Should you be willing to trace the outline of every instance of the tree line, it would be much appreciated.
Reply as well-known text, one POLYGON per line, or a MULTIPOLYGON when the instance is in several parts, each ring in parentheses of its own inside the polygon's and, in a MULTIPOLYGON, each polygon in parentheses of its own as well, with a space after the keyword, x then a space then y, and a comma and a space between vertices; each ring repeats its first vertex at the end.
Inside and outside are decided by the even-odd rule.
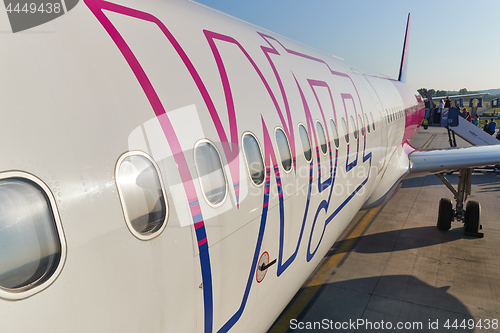
MULTIPOLYGON (((431 97, 442 97, 458 95, 475 94, 480 92, 478 91, 469 91, 465 88, 463 88, 458 91, 458 93, 454 91, 448 91, 431 89, 427 89, 428 92, 431 97)), ((425 97, 425 96, 424 92, 425 88, 421 88, 417 90, 421 95, 425 97)))
MULTIPOLYGON (((428 92, 431 97, 444 97, 442 98, 449 96, 451 97, 455 95, 462 95, 473 94, 482 93, 479 91, 469 91, 465 88, 461 88, 458 92, 454 91, 448 91, 431 89, 427 89, 428 92)), ((491 94, 491 92, 490 91, 490 95, 486 95, 482 97, 484 102, 489 102, 493 99, 500 98, 500 94, 491 94)), ((423 98, 427 97, 424 93, 425 88, 421 88, 417 90, 421 95, 423 98)), ((495 90, 491 90, 493 91, 497 91, 496 88, 495 90)))

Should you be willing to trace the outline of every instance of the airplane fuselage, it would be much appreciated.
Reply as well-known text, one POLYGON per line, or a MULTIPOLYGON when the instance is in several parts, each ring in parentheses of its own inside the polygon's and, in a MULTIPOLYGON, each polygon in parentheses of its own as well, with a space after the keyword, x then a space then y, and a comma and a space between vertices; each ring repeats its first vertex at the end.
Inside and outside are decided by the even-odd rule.
POLYGON ((58 230, 63 253, 50 278, 18 290, 0 285, 0 331, 41 332, 255 332, 267 330, 358 211, 387 202, 407 172, 410 144, 424 116, 424 106, 419 93, 400 82, 363 70, 344 61, 194 3, 183 1, 114 1, 86 0, 66 15, 34 30, 39 33, 2 35, 0 100, 6 120, 0 123, 0 139, 3 143, 0 171, 30 174, 46 185, 62 227, 58 230), (165 193, 165 225, 145 238, 133 231, 134 221, 126 219, 134 208, 126 207, 124 185, 118 184, 124 154, 136 154, 152 159, 165 193))

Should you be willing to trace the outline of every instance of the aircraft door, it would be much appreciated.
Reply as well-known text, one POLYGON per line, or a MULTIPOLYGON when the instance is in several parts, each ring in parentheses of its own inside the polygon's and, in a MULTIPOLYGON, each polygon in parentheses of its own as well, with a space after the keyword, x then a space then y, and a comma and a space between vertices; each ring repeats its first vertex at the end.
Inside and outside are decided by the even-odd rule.
POLYGON ((373 84, 366 76, 362 75, 363 79, 361 81, 368 92, 371 98, 371 110, 369 113, 371 117, 373 114, 373 119, 371 119, 374 123, 375 127, 374 136, 376 141, 370 145, 380 147, 375 154, 375 163, 379 174, 383 169, 385 162, 387 153, 388 139, 387 122, 386 120, 388 115, 385 113, 383 104, 373 84))

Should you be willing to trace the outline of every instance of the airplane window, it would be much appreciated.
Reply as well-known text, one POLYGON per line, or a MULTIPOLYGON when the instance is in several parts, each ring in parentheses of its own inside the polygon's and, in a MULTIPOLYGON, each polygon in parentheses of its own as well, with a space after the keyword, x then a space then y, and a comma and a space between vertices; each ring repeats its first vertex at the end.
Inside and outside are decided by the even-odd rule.
POLYGON ((316 123, 316 127, 320 144, 321 150, 323 154, 326 154, 327 152, 327 144, 324 130, 322 125, 318 120, 316 123))
POLYGON ((370 116, 372 124, 372 128, 374 132, 376 128, 375 129, 375 124, 373 116, 373 115, 370 111, 370 116))
POLYGON ((350 116, 350 120, 352 125, 354 128, 353 135, 354 133, 354 137, 357 141, 358 137, 358 130, 354 119, 353 116, 350 116))
POLYGON ((288 140, 285 134, 282 129, 278 128, 275 133, 277 146, 278 146, 278 149, 281 160, 282 165, 285 171, 288 172, 291 170, 292 165, 292 161, 289 144, 288 140))
POLYGON ((341 122, 343 126, 343 128, 345 135, 345 139, 348 144, 349 142, 349 134, 347 125, 344 118, 342 116, 341 118, 340 117, 341 121, 341 122))
POLYGON ((339 140, 337 128, 335 123, 332 118, 331 120, 330 118, 330 122, 333 134, 333 141, 337 149, 338 147, 339 149, 339 140))
POLYGON ((6 298, 17 299, 28 297, 25 292, 44 283, 50 279, 54 279, 56 271, 60 271, 65 255, 65 244, 58 215, 54 213, 55 209, 55 201, 51 195, 49 189, 39 180, 31 175, 26 175, 21 172, 11 172, 0 175, 0 286, 1 296, 6 298))
POLYGON ((213 205, 218 205, 222 203, 226 197, 227 191, 227 184, 220 157, 218 152, 214 145, 206 141, 201 141, 195 148, 195 162, 202 189, 206 200, 213 205))
POLYGON ((299 132, 301 140, 303 150, 305 159, 309 162, 312 160, 312 156, 311 145, 307 131, 303 124, 299 124, 299 132))
POLYGON ((158 168, 150 156, 144 153, 138 152, 128 152, 121 156, 117 164, 116 180, 117 186, 123 209, 126 222, 133 235, 142 240, 148 240, 160 234, 166 226, 167 210, 166 197, 163 185, 160 179, 160 173, 158 168))
POLYGON ((366 128, 369 134, 370 133, 371 133, 369 121, 368 115, 365 112, 364 116, 365 118, 366 128))
POLYGON ((361 115, 358 115, 358 120, 361 128, 361 132, 364 137, 366 135, 365 130, 365 129, 361 115))
POLYGON ((262 156, 260 148, 256 138, 251 134, 246 134, 243 139, 243 144, 245 157, 252 182, 257 186, 263 183, 265 175, 264 169, 264 165, 262 156))

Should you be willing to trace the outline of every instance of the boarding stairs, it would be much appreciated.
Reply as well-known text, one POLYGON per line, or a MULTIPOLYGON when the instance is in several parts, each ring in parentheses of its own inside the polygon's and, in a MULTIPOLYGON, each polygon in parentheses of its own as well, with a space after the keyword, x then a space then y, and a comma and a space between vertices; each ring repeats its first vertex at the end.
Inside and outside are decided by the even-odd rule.
POLYGON ((439 123, 429 123, 433 126, 439 126, 447 128, 451 148, 452 147, 456 147, 456 142, 455 135, 459 135, 458 136, 472 145, 479 146, 500 144, 500 140, 496 139, 495 136, 490 135, 481 128, 474 125, 465 119, 460 114, 460 109, 456 108, 443 108, 441 114, 441 118, 439 123))
POLYGON ((483 129, 472 124, 472 123, 461 117, 458 117, 458 125, 453 127, 448 127, 452 132, 471 144, 477 146, 489 145, 493 145, 500 144, 500 141, 493 136, 484 131, 483 129))

